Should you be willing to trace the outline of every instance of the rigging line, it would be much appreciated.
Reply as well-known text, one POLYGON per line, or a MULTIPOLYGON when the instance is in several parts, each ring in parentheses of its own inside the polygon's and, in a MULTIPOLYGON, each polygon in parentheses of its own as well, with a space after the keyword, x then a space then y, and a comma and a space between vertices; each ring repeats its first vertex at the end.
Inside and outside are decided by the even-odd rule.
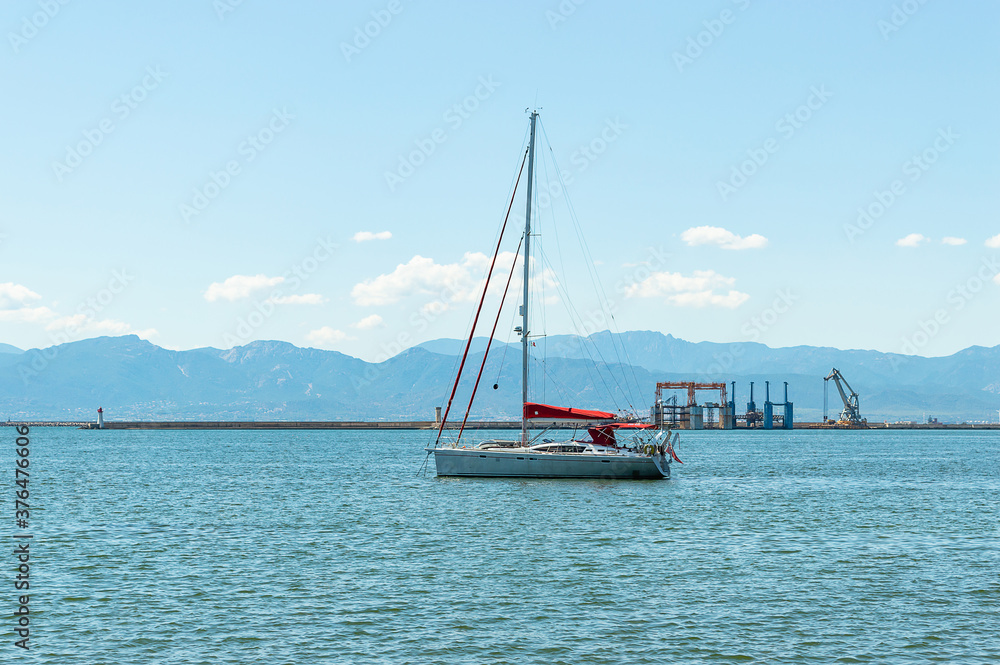
MULTIPOLYGON (((546 216, 540 204, 541 196, 541 187, 536 187, 533 192, 537 223, 534 225, 538 239, 534 245, 536 260, 534 264, 534 279, 536 287, 532 292, 532 296, 535 302, 536 320, 540 319, 541 335, 535 335, 543 340, 541 352, 540 364, 543 369, 543 380, 539 382, 542 402, 546 402, 546 394, 547 384, 544 380, 547 347, 544 341, 547 337, 547 309, 544 305, 546 300, 544 275, 545 271, 543 258, 545 239, 543 229, 547 230, 547 221, 546 216)), ((545 160, 541 158, 540 165, 544 182, 548 182, 545 160)), ((536 184, 539 178, 536 173, 536 184)), ((532 348, 536 344, 532 342, 532 348)))
MULTIPOLYGON (((508 191, 508 195, 502 200, 506 201, 510 197, 514 195, 521 172, 520 169, 517 173, 516 178, 512 180, 511 186, 508 191)), ((527 150, 527 144, 530 128, 525 130, 525 133, 522 142, 522 146, 518 154, 520 154, 527 150)), ((524 159, 522 156, 522 165, 524 159)))
MULTIPOLYGON (((549 173, 550 160, 546 160, 543 151, 538 163, 544 180, 544 192, 540 192, 538 201, 545 203, 537 207, 539 219, 544 219, 553 234, 556 250, 560 260, 560 267, 565 273, 559 236, 556 210, 553 204, 551 181, 549 173), (540 193, 545 193, 544 200, 540 193)), ((543 376, 551 378, 550 374, 545 370, 545 366, 549 359, 548 354, 548 316, 549 308, 540 306, 547 301, 544 257, 538 275, 541 284, 540 293, 540 305, 539 310, 542 314, 542 327, 543 333, 542 360, 543 376)), ((539 256, 545 257, 545 239, 537 244, 539 256)), ((542 388, 543 401, 547 401, 546 392, 548 384, 543 381, 542 388)))
POLYGON ((577 236, 578 241, 588 263, 588 272, 590 272, 593 281, 593 263, 591 255, 576 214, 571 199, 568 194, 568 190, 557 161, 549 143, 547 135, 543 125, 542 130, 543 136, 550 148, 551 157, 557 174, 560 181, 560 185, 566 193, 566 204, 574 230, 577 236))
MULTIPOLYGON (((475 396, 484 370, 488 355, 504 305, 510 284, 515 271, 514 267, 512 264, 508 277, 489 339, 484 353, 482 362, 470 397, 467 409, 458 434, 458 439, 460 440, 468 419, 475 396)), ((515 256, 515 262, 523 242, 523 238, 521 243, 519 243, 515 256)))
MULTIPOLYGON (((593 356, 593 355, 588 347, 581 345, 583 351, 587 357, 575 358, 567 358, 567 360, 580 360, 583 364, 584 370, 587 374, 590 382, 595 388, 600 385, 603 385, 607 399, 611 400, 614 404, 616 409, 620 409, 616 393, 609 384, 607 379, 602 371, 602 367, 593 356)), ((614 380, 613 374, 611 379, 614 380)))
MULTIPOLYGON (((623 391, 623 395, 634 413, 636 400, 633 390, 640 390, 639 383, 635 370, 630 361, 626 362, 622 361, 622 352, 628 358, 626 344, 620 339, 621 335, 614 314, 606 304, 608 300, 602 284, 597 278, 589 250, 581 235, 581 241, 584 246, 584 251, 588 257, 587 264, 589 276, 593 284, 600 295, 599 301, 601 306, 601 311, 606 314, 608 323, 609 340, 612 350, 619 365, 630 369, 633 381, 629 382, 625 373, 623 371, 624 387, 628 392, 623 391)), ((607 362, 596 341, 589 339, 587 341, 594 346, 603 361, 607 362)))
MULTIPOLYGON (((499 254, 503 236, 515 198, 512 194, 508 210, 500 234, 481 297, 465 348, 460 366, 450 395, 445 413, 440 424, 435 446, 439 443, 464 367, 482 308, 496 261, 499 254)), ((516 194, 517 183, 519 179, 528 155, 526 150, 518 175, 517 181, 514 188, 514 194, 516 194)))
POLYGON ((574 395, 570 392, 569 387, 562 383, 553 375, 549 373, 546 367, 543 364, 540 369, 562 395, 566 402, 571 402, 574 395))
MULTIPOLYGON (((508 349, 512 346, 509 341, 505 341, 504 352, 501 361, 500 366, 497 371, 497 376, 495 383, 498 385, 508 349)), ((508 329, 508 335, 507 339, 509 340, 510 330, 512 330, 514 326, 514 320, 517 315, 517 311, 513 310, 511 314, 511 320, 508 329)), ((524 237, 522 232, 520 243, 519 241, 519 249, 523 241, 524 237)), ((515 266, 516 264, 516 257, 515 259, 515 266)))
MULTIPOLYGON (((638 378, 636 374, 635 366, 631 360, 628 351, 628 346, 625 341, 620 339, 622 335, 617 325, 617 322, 612 315, 611 320, 615 325, 615 330, 614 332, 619 338, 626 361, 625 365, 629 368, 632 375, 634 385, 636 386, 636 389, 641 391, 638 378)), ((614 343, 613 338, 611 343, 614 343)), ((631 388, 629 388, 630 392, 631 394, 631 388)))
MULTIPOLYGON (((547 346, 548 342, 547 325, 547 315, 543 313, 543 335, 542 339, 543 345, 542 349, 543 367, 544 369, 545 364, 548 360, 547 346)), ((546 394, 544 384, 543 386, 543 402, 546 394)), ((543 297, 544 295, 544 285, 543 287, 543 297)), ((544 284, 544 278, 543 280, 543 286, 544 284)), ((543 301, 544 303, 544 296, 543 301)))
MULTIPOLYGON (((606 307, 607 297, 602 285, 597 278, 594 262, 570 198, 567 186, 563 178, 543 124, 542 133, 549 148, 550 156, 558 176, 560 185, 565 193, 566 204, 575 233, 584 256, 584 262, 587 266, 588 275, 596 292, 600 294, 601 311, 606 314, 609 321, 616 323, 612 312, 606 307)), ((632 387, 626 380, 625 387, 631 394, 622 393, 630 407, 634 410, 635 397, 632 393, 632 387)), ((612 337, 612 347, 620 365, 624 365, 617 347, 612 337)), ((602 361, 608 364, 596 344, 589 340, 585 339, 581 341, 584 345, 591 343, 601 356, 602 361)), ((633 378, 638 390, 638 381, 633 369, 633 378)), ((620 389, 621 384, 615 381, 620 389)), ((560 252, 560 261, 562 261, 562 256, 560 252)))
MULTIPOLYGON (((552 188, 547 186, 553 218, 553 229, 558 257, 560 262, 560 274, 566 274, 565 269, 565 265, 561 249, 563 244, 559 241, 558 229, 558 225, 554 223, 554 212, 555 208, 554 201, 555 196, 551 190, 552 188)), ((558 165, 555 159, 554 151, 549 140, 543 123, 539 117, 539 123, 541 126, 543 137, 548 148, 554 169, 558 172, 558 165)), ((565 185, 560 178, 560 182, 561 192, 565 192, 565 185)), ((543 158, 542 163, 547 175, 547 166, 543 158)))
MULTIPOLYGON (((603 383, 608 392, 609 398, 613 400, 617 408, 620 408, 616 393, 612 391, 605 378, 601 373, 597 364, 589 350, 584 347, 587 351, 593 366, 587 366, 586 369, 590 380, 596 387, 598 378, 603 383), (597 379, 595 379, 594 372, 597 371, 597 379)), ((582 332, 583 328, 582 323, 582 319, 576 311, 575 313, 575 308, 571 309, 572 305, 572 300, 565 289, 557 280, 556 285, 556 290, 563 295, 564 303, 570 316, 571 322, 578 332, 582 332), (580 323, 574 320, 574 316, 579 319, 580 323)), ((544 292, 544 268, 552 269, 552 263, 548 258, 543 247, 544 243, 538 243, 538 252, 542 258, 539 262, 541 265, 540 275, 542 278, 542 289, 544 292)), ((555 214, 555 208, 551 204, 547 213, 552 219, 552 227, 555 233, 558 234, 558 225, 554 222, 555 214)), ((562 274, 566 274, 564 267, 564 261, 561 249, 561 244, 557 243, 556 247, 562 270, 562 274)), ((541 166, 545 174, 548 174, 548 163, 544 158, 541 162, 541 166)), ((543 354, 547 359, 547 338, 543 345, 543 354)), ((545 320, 547 309, 541 308, 540 310, 543 314, 543 327, 545 324, 545 320)), ((552 152, 551 144, 548 144, 549 151, 552 152)), ((547 376, 551 376, 546 372, 542 372, 547 376)), ((555 161, 553 157, 553 165, 555 165, 555 161)), ((626 396, 626 403, 629 401, 626 396)), ((551 194, 549 194, 550 200, 551 202, 551 194)), ((541 218, 541 210, 539 215, 541 218)), ((581 241, 581 246, 584 244, 581 241)), ((617 386, 621 389, 620 385, 617 386)), ((584 339, 583 343, 586 343, 584 339)))
MULTIPOLYGON (((505 202, 509 197, 514 196, 517 183, 517 179, 520 175, 520 170, 515 173, 515 178, 512 178, 508 192, 504 198, 505 202)), ((456 354, 453 357, 450 371, 452 375, 456 375, 456 370, 460 362, 460 355, 456 354)), ((522 146, 519 150, 518 154, 522 154, 527 148, 527 142, 530 130, 526 129, 522 141, 522 146)), ((473 312, 470 312, 461 340, 468 335, 473 318, 473 312)), ((494 237, 494 242, 499 242, 499 235, 494 237)), ((483 279, 486 280, 486 273, 484 269, 483 279)), ((522 155, 522 163, 524 158, 522 155)))
MULTIPOLYGON (((582 235, 579 235, 581 244, 585 253, 589 277, 599 295, 600 310, 607 316, 609 332, 610 334, 612 326, 618 334, 617 321, 607 305, 607 298, 602 284, 597 278, 593 265, 593 261, 582 235)), ((616 340, 614 335, 609 334, 609 341, 618 364, 624 368, 627 364, 631 369, 634 384, 628 381, 626 375, 624 384, 623 396, 631 409, 635 411, 635 396, 632 389, 639 389, 634 367, 622 360, 622 354, 619 350, 619 343, 625 351, 624 341, 616 340)), ((591 334, 583 340, 584 344, 591 344, 602 360, 608 367, 610 373, 610 365, 591 334)), ((623 384, 615 380, 620 389, 623 384)))
MULTIPOLYGON (((523 153, 527 152, 528 138, 530 131, 530 125, 524 129, 524 135, 521 139, 521 147, 518 154, 522 154, 521 161, 524 161, 523 153)), ((507 191, 507 196, 503 198, 505 202, 509 196, 513 196, 517 185, 517 180, 512 178, 510 187, 507 191)), ((455 369, 458 365, 458 356, 456 355, 451 367, 452 374, 455 374, 455 369)), ((520 178, 521 173, 520 168, 517 173, 516 178, 520 178)), ((507 350, 504 346, 504 358, 507 358, 507 350)), ((466 332, 468 332, 468 323, 466 326, 466 332)), ((501 361, 501 369, 503 364, 501 361)), ((513 329, 513 324, 510 325, 513 329)))
MULTIPOLYGON (((600 294, 602 304, 607 302, 607 297, 602 284, 597 278, 593 264, 593 260, 583 234, 565 182, 562 177, 562 172, 559 167, 543 124, 542 129, 543 137, 549 146, 552 160, 562 188, 565 193, 566 204, 585 258, 589 277, 600 294)), ((627 349, 622 341, 622 349, 628 359, 628 363, 623 363, 615 339, 611 336, 610 341, 620 364, 630 366, 636 390, 639 390, 639 382, 627 353, 627 349)), ((606 312, 609 322, 614 324, 615 332, 620 336, 620 331, 613 313, 609 308, 606 312)), ((630 394, 626 396, 626 401, 635 402, 635 396, 632 392, 633 386, 625 382, 630 394)), ((635 407, 630 404, 634 411, 635 407)))
POLYGON ((431 453, 432 452, 427 452, 427 454, 423 463, 419 469, 418 470, 416 475, 418 476, 423 472, 426 467, 430 457, 431 453))
MULTIPOLYGON (((592 369, 605 388, 616 409, 620 409, 616 394, 611 388, 595 358, 588 343, 588 339, 578 334, 581 349, 586 353, 592 365, 585 365, 588 376, 592 383, 597 384, 592 369)), ((557 287, 560 291, 563 303, 570 318, 571 323, 577 331, 583 333, 583 320, 572 301, 567 290, 561 283, 557 283, 557 287)), ((610 370, 610 365, 604 358, 596 344, 592 347, 597 353, 604 366, 608 371, 612 381, 621 390, 621 384, 615 379, 614 375, 610 370)), ((545 265, 549 263, 547 256, 542 251, 542 261, 545 265)), ((626 395, 626 404, 633 408, 626 395)))

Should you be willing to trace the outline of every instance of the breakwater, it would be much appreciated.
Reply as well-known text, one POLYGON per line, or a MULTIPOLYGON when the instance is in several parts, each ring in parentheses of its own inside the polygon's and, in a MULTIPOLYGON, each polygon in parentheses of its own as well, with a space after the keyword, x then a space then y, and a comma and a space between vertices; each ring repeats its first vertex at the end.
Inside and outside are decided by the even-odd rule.
MULTIPOLYGON (((432 430, 439 426, 435 421, 105 421, 103 429, 114 430, 432 430)), ((795 430, 810 429, 837 430, 878 429, 907 430, 1000 430, 1000 423, 869 423, 866 427, 854 428, 826 424, 819 422, 799 422, 795 424, 795 430)), ((97 422, 63 421, 8 421, 0 424, 8 426, 26 425, 30 427, 75 427, 81 429, 99 429, 97 422)), ((471 421, 466 423, 465 430, 520 430, 520 421, 499 421, 471 421)), ((532 429, 579 429, 582 427, 564 423, 533 422, 532 429)), ((761 428, 739 428, 729 431, 745 431, 778 432, 783 430, 765 430, 761 428)), ((445 424, 445 430, 457 430, 462 424, 457 422, 445 424)), ((700 431, 725 431, 715 428, 707 428, 700 431)))
MULTIPOLYGON (((439 425, 433 421, 114 421, 110 422, 106 421, 103 429, 160 430, 361 430, 427 430, 436 429, 439 425)), ((478 421, 466 423, 466 430, 487 429, 521 429, 520 421, 478 421)), ((447 423, 445 429, 458 429, 462 423, 447 423)), ((98 429, 97 423, 89 423, 81 429, 98 429)))

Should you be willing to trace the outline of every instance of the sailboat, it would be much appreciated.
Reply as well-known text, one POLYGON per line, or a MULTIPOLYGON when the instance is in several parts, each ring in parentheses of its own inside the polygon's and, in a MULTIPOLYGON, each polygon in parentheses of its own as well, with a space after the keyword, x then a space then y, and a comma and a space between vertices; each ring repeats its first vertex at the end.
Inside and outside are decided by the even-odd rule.
MULTIPOLYGON (((680 462, 674 450, 678 435, 671 441, 669 431, 656 430, 653 425, 637 422, 634 418, 623 422, 612 412, 550 405, 531 401, 529 394, 529 299, 531 282, 529 272, 532 212, 532 190, 534 173, 537 111, 532 111, 530 118, 530 136, 525 157, 528 167, 525 224, 521 243, 523 247, 523 295, 520 309, 521 325, 514 330, 521 336, 522 355, 522 410, 520 438, 516 440, 492 439, 469 445, 462 441, 466 420, 462 423, 457 440, 442 443, 442 435, 465 363, 499 251, 499 240, 452 391, 433 446, 426 448, 427 455, 434 455, 437 476, 561 478, 651 479, 669 478, 671 461, 680 462), (548 429, 532 438, 530 431, 533 421, 551 427, 558 423, 585 425, 589 438, 563 440, 539 439, 548 429), (619 435, 634 434, 629 444, 619 442, 619 435)), ((474 398, 482 373, 482 366, 472 393, 474 398)), ((483 367, 493 338, 492 333, 483 360, 483 367)))

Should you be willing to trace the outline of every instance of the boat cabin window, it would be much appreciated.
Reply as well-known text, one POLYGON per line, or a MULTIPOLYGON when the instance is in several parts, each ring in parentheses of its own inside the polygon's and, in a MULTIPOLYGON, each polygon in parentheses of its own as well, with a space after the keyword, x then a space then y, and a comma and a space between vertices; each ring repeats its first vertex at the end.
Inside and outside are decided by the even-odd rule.
POLYGON ((580 453, 585 451, 586 447, 582 445, 566 444, 541 444, 532 447, 532 450, 541 452, 558 453, 580 453))

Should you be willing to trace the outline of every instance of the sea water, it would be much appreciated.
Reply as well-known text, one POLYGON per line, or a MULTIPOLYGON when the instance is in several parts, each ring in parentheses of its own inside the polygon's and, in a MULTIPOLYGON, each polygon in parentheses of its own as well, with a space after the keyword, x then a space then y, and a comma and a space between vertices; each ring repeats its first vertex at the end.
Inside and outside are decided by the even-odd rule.
MULTIPOLYGON (((427 432, 251 431, 82 431, 65 428, 31 429, 30 523, 26 531, 13 524, 14 455, 6 455, 7 533, 31 533, 30 651, 15 647, 16 561, 7 555, 2 662, 81 663, 621 663, 995 662, 1000 660, 1000 431, 682 432, 672 480, 630 481, 435 478, 432 459, 423 473, 427 432)), ((0 432, 14 448, 14 429, 2 428, 0 432)))

